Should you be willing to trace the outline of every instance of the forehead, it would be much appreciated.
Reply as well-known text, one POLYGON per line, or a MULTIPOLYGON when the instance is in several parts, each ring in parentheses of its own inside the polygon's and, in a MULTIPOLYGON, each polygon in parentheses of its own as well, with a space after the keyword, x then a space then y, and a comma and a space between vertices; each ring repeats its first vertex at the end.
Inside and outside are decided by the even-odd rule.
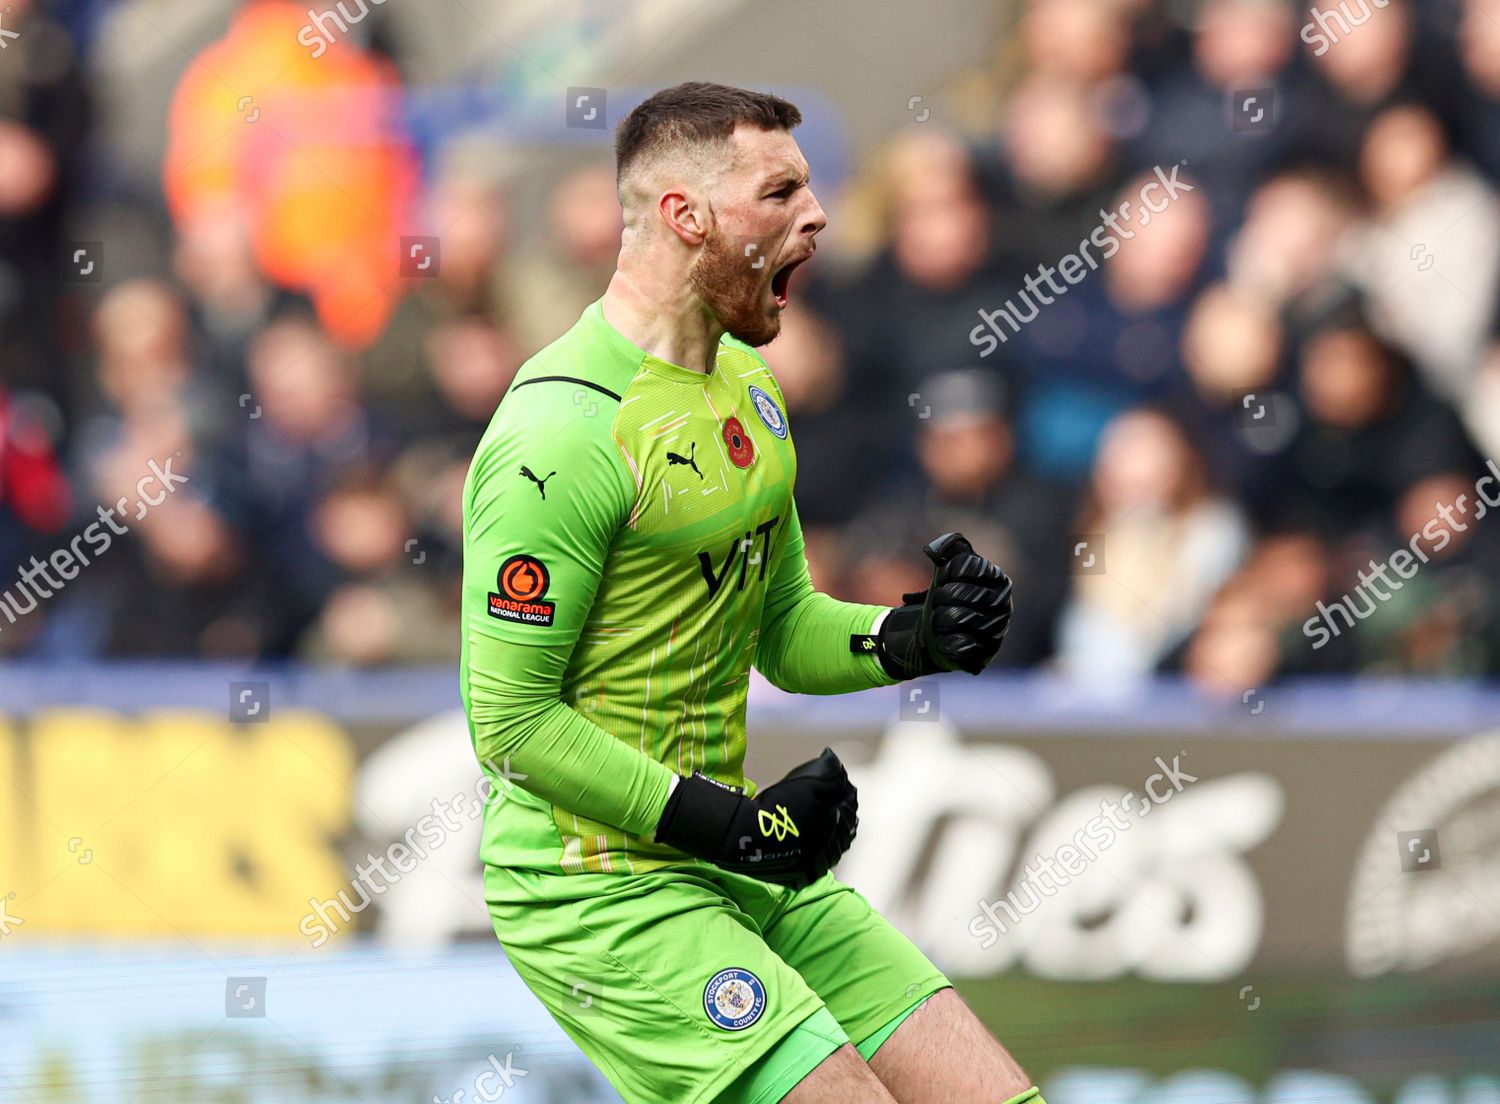
POLYGON ((767 130, 741 123, 736 128, 731 140, 731 147, 734 152, 733 174, 736 179, 754 186, 780 176, 792 179, 805 178, 809 170, 800 148, 789 131, 783 129, 767 130))

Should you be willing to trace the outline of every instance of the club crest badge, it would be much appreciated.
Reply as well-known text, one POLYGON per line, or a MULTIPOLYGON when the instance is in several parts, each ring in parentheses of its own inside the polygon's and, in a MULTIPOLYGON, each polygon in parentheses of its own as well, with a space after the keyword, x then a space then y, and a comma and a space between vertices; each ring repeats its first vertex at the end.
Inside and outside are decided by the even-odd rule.
POLYGON ((779 438, 784 440, 787 436, 787 422, 779 407, 769 394, 760 388, 752 385, 748 388, 751 400, 762 422, 779 438))
POLYGON ((766 1006, 766 991, 760 979, 750 971, 738 968, 731 968, 719 972, 710 979, 704 991, 704 1006, 708 1016, 718 1026, 729 1031, 739 1031, 749 1028, 761 1018, 766 1006))

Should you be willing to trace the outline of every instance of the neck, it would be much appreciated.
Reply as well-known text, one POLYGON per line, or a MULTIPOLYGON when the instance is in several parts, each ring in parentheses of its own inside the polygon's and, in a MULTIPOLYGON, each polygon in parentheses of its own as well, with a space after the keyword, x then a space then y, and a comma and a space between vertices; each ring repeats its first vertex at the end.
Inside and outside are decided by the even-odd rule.
POLYGON ((725 331, 685 281, 677 284, 674 290, 622 268, 616 270, 603 297, 602 308, 606 321, 632 343, 658 359, 707 374, 713 371, 720 339, 725 331))

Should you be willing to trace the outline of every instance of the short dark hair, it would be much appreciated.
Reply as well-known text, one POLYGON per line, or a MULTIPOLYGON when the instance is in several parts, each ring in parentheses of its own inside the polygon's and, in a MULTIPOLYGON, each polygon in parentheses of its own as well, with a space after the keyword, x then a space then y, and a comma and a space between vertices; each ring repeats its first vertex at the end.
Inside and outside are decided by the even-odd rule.
POLYGON ((678 146, 705 144, 728 139, 741 122, 767 130, 796 128, 803 119, 797 106, 773 95, 710 82, 685 82, 655 93, 631 111, 615 131, 615 150, 618 181, 638 158, 678 146))

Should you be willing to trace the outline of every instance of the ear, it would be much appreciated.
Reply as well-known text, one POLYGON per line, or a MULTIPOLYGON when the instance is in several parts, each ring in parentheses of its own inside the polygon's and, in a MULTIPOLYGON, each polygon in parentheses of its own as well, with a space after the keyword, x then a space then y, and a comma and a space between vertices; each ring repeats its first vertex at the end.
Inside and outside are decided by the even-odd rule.
POLYGON ((695 248, 703 243, 711 227, 704 198, 688 190, 677 190, 663 193, 659 200, 658 210, 665 224, 685 245, 695 248))

